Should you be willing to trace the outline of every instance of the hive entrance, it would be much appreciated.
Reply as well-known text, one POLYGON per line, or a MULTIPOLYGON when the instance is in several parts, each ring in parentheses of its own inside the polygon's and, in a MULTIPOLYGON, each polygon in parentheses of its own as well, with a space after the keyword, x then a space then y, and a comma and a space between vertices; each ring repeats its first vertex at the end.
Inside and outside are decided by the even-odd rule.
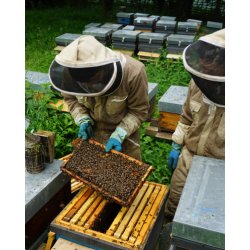
POLYGON ((121 208, 121 206, 115 203, 107 203, 107 204, 103 210, 96 219, 91 229, 97 231, 104 233, 108 230, 113 221, 117 215, 121 208))

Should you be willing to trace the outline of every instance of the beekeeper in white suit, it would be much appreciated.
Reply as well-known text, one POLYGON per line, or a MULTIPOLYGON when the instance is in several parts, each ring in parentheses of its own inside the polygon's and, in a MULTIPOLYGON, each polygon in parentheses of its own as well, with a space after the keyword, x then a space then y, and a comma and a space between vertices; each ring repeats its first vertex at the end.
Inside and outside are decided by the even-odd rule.
POLYGON ((99 42, 92 36, 83 35, 64 48, 55 58, 50 67, 49 74, 53 87, 60 91, 69 108, 71 114, 79 128, 78 137, 86 140, 91 137, 102 143, 106 144, 106 151, 113 149, 123 152, 137 159, 141 159, 139 140, 139 128, 142 122, 147 119, 149 107, 148 96, 148 86, 145 68, 142 63, 130 57, 114 51, 106 47, 99 42))
POLYGON ((204 36, 186 48, 183 53, 183 61, 185 69, 191 74, 192 78, 189 88, 188 95, 183 108, 178 125, 172 137, 173 142, 171 151, 168 160, 168 166, 173 172, 170 189, 170 194, 166 206, 165 213, 167 221, 171 221, 175 213, 190 167, 193 155, 197 155, 211 157, 221 159, 225 159, 225 32, 224 29, 211 34, 204 36))

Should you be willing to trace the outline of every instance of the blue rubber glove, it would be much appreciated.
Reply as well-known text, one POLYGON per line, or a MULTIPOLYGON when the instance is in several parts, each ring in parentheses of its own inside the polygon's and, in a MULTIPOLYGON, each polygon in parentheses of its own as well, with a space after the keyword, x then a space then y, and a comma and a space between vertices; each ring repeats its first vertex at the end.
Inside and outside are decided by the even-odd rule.
POLYGON ((116 129, 111 135, 108 141, 107 140, 105 151, 108 152, 112 149, 114 149, 120 152, 122 151, 122 144, 127 134, 127 132, 123 129, 121 127, 117 127, 116 129))
POLYGON ((172 173, 176 168, 178 161, 181 150, 182 145, 178 144, 174 142, 172 144, 172 150, 170 152, 168 159, 168 168, 169 168, 172 173))
POLYGON ((81 139, 86 140, 92 137, 93 137, 93 132, 92 127, 90 122, 87 121, 82 123, 81 122, 78 134, 78 138, 83 138, 81 139))

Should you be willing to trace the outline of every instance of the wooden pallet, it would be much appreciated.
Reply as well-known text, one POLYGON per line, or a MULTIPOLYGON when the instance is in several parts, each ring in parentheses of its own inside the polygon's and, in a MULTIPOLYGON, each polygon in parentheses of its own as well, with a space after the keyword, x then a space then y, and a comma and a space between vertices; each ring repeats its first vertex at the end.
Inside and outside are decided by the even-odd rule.
POLYGON ((155 223, 160 213, 162 218, 165 203, 168 190, 167 186, 161 184, 150 182, 145 182, 133 202, 129 207, 120 207, 115 215, 111 206, 110 208, 108 217, 112 215, 113 220, 107 224, 107 229, 105 232, 101 232, 93 228, 97 220, 98 221, 106 207, 112 205, 94 190, 84 186, 76 195, 73 199, 54 220, 51 225, 51 230, 54 231, 60 230, 60 235, 76 234, 82 238, 83 244, 85 236, 93 242, 97 241, 116 246, 122 247, 126 249, 143 249, 151 233, 156 233, 153 229, 155 223))
POLYGON ((175 61, 182 60, 182 54, 167 54, 166 58, 169 59, 173 59, 175 61))
POLYGON ((144 61, 157 61, 160 57, 160 53, 156 53, 150 52, 139 51, 137 55, 138 55, 139 60, 144 61))
POLYGON ((159 121, 157 119, 153 118, 151 120, 150 126, 146 128, 146 134, 153 137, 161 139, 163 139, 167 140, 172 141, 172 132, 162 131, 161 130, 158 125, 159 121))

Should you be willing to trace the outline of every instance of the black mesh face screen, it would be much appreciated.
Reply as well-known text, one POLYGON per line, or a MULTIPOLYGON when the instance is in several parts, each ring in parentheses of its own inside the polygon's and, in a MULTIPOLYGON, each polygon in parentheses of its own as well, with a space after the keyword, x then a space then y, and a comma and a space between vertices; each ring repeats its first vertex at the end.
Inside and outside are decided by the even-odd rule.
POLYGON ((50 67, 50 76, 53 86, 58 90, 62 92, 66 92, 70 94, 84 95, 88 95, 95 96, 105 95, 114 91, 120 83, 122 78, 122 70, 120 62, 112 63, 105 65, 96 67, 86 68, 70 68, 59 65, 55 60, 50 67))
POLYGON ((225 48, 219 47, 199 40, 194 43, 190 46, 187 49, 185 53, 185 59, 188 66, 198 72, 202 74, 204 74, 217 77, 224 77, 225 75, 225 48))
POLYGON ((217 104, 224 105, 225 105, 225 82, 214 82, 204 79, 203 79, 191 74, 194 81, 201 91, 208 99, 217 104))

